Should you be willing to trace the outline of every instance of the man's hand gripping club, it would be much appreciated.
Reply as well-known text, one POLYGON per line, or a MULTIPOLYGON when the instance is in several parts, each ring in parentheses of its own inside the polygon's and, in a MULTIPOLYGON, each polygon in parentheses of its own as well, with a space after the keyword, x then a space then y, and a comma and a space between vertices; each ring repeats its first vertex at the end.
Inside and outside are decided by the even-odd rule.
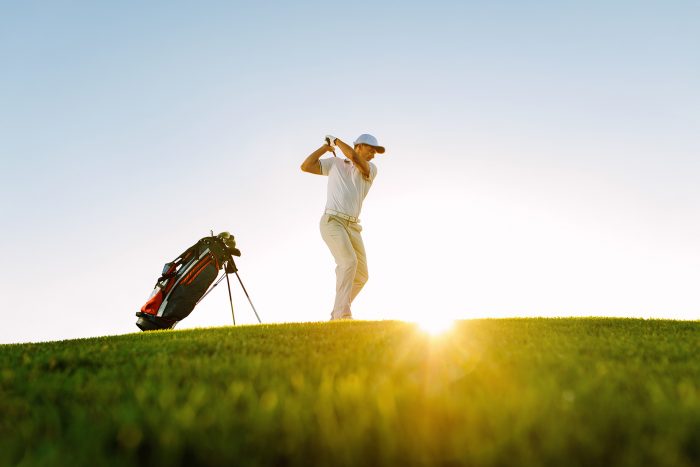
POLYGON ((329 135, 325 135, 325 141, 326 145, 330 146, 330 152, 332 152, 334 156, 336 158, 336 154, 334 148, 333 148, 336 144, 337 138, 333 136, 329 135))
POLYGON ((335 157, 335 152, 333 145, 338 140, 334 136, 327 135, 322 146, 307 157, 301 165, 301 170, 308 173, 322 175, 319 159, 328 152, 332 152, 335 157))

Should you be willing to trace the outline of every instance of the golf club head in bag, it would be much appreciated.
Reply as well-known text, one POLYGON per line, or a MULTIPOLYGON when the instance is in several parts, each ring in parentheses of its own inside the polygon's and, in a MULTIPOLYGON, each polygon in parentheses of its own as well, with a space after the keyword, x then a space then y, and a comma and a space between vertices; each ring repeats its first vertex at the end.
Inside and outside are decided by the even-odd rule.
POLYGON ((172 261, 166 263, 149 299, 136 314, 138 318, 136 325, 143 331, 171 329, 188 316, 216 278, 220 270, 225 266, 227 274, 237 272, 232 256, 240 256, 241 252, 236 248, 235 239, 229 232, 223 232, 218 235, 205 237, 201 239, 172 261))
MULTIPOLYGON (((217 235, 217 236, 224 244, 227 249, 231 255, 235 256, 240 257, 241 253, 236 247, 235 237, 228 232, 224 231, 217 235)), ((235 271, 230 271, 233 272, 235 271)))

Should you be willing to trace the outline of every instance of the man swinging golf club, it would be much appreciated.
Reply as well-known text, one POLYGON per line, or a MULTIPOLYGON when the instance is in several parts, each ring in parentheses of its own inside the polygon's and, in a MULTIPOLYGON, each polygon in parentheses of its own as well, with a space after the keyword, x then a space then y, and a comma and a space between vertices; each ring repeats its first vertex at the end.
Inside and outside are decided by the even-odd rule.
POLYGON ((328 176, 327 201, 324 214, 320 222, 321 235, 333 255, 336 265, 336 295, 331 320, 344 319, 352 319, 351 304, 368 280, 368 273, 366 255, 362 237, 359 217, 363 201, 367 194, 377 173, 377 168, 371 161, 377 153, 385 153, 385 148, 379 145, 375 136, 363 134, 356 139, 351 147, 336 137, 328 135, 325 139, 325 144, 308 156, 301 165, 301 170, 313 174, 328 176), (339 147, 347 159, 333 158, 319 159, 325 154, 332 151, 335 157, 334 145, 339 147))

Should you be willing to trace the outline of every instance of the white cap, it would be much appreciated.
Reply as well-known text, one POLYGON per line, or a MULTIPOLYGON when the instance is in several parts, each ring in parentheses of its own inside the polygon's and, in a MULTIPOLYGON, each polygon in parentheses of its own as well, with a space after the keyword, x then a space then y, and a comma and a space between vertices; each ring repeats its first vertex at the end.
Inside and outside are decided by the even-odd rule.
POLYGON ((363 144, 367 144, 367 145, 375 147, 376 151, 381 154, 385 152, 385 148, 379 145, 377 139, 373 136, 369 134, 362 134, 354 141, 353 145, 363 144))

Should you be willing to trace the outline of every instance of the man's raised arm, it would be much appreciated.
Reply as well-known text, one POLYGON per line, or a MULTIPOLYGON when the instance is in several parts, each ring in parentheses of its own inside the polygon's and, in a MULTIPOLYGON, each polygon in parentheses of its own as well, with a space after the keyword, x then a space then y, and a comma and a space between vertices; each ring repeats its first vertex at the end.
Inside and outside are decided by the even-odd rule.
POLYGON ((352 161, 357 169, 362 173, 363 177, 369 179, 370 175, 370 167, 368 162, 360 157, 358 155, 354 150, 354 149, 336 137, 335 143, 341 150, 346 157, 352 161))
POLYGON ((328 152, 334 149, 330 146, 325 144, 315 151, 306 158, 301 165, 301 170, 305 172, 320 175, 322 175, 321 166, 319 160, 321 156, 328 152))

